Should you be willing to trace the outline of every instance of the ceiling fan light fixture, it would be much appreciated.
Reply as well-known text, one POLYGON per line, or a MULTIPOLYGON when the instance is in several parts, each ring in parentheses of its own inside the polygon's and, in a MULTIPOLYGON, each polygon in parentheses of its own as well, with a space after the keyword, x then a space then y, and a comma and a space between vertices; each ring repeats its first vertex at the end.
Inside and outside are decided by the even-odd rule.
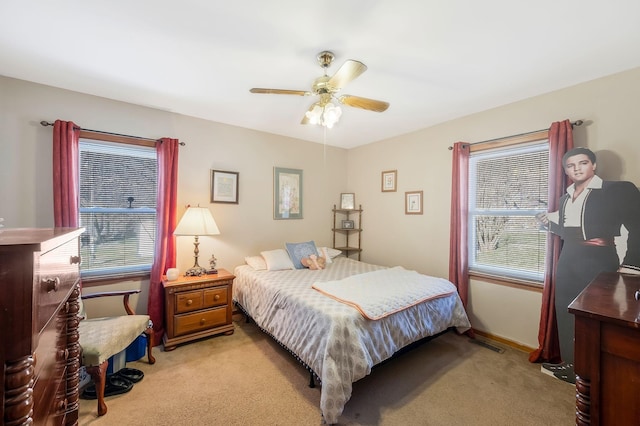
POLYGON ((330 129, 338 122, 342 112, 341 108, 330 102, 326 103, 323 107, 320 102, 314 104, 312 108, 304 114, 310 124, 319 125, 326 127, 330 129))
POLYGON ((333 103, 329 102, 324 108, 323 119, 323 125, 330 129, 338 122, 341 115, 342 111, 340 107, 333 104, 333 103))
POLYGON ((313 108, 306 112, 305 115, 309 121, 310 124, 315 124, 313 125, 321 124, 323 112, 323 109, 318 102, 314 104, 313 108))

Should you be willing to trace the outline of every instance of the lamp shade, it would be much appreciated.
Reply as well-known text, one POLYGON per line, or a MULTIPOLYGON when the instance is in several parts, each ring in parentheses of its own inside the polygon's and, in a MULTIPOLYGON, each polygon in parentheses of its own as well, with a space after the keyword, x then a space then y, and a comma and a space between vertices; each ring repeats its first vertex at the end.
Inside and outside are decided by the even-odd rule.
POLYGON ((214 235, 221 234, 212 215, 208 208, 202 207, 189 207, 184 214, 174 232, 174 235, 179 236, 191 236, 214 235))

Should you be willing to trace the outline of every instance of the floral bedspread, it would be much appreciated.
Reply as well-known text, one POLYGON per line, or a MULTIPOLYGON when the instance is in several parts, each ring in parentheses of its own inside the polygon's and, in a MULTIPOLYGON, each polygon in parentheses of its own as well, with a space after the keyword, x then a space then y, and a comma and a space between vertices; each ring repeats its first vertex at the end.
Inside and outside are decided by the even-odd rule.
POLYGON ((321 396, 320 407, 325 422, 331 424, 336 423, 352 393, 352 383, 368 375, 373 366, 389 358, 400 349, 422 338, 433 335, 452 327, 463 333, 471 326, 457 292, 427 301, 376 320, 367 319, 356 309, 312 289, 312 285, 317 282, 338 280, 354 275, 384 269, 385 267, 365 263, 342 257, 338 257, 323 270, 310 270, 306 269, 277 271, 254 270, 250 265, 238 266, 234 272, 236 276, 233 288, 233 300, 240 304, 258 325, 292 351, 316 373, 321 381, 321 396))

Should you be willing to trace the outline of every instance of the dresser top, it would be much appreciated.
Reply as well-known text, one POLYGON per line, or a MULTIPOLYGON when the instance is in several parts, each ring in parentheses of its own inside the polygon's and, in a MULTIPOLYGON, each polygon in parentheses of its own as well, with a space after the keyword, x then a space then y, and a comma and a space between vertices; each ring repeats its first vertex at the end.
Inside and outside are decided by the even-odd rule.
POLYGON ((47 251, 63 242, 67 241, 71 238, 74 238, 84 232, 84 228, 0 228, 0 250, 10 248, 15 250, 17 245, 24 250, 37 251, 47 251))
POLYGON ((636 300, 635 295, 636 291, 640 290, 640 275, 631 275, 616 273, 601 273, 580 293, 568 307, 569 312, 577 315, 593 317, 605 321, 623 323, 628 326, 640 328, 640 301, 636 300))

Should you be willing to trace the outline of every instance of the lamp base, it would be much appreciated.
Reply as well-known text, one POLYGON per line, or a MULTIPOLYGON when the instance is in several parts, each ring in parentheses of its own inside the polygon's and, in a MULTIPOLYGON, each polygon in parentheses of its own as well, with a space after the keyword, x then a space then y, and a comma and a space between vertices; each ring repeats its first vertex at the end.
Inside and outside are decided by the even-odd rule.
POLYGON ((207 273, 207 271, 205 268, 198 266, 200 265, 193 266, 195 267, 190 268, 185 272, 184 276, 199 276, 203 275, 207 273))
POLYGON ((217 269, 213 268, 215 269, 208 269, 206 272, 207 275, 217 274, 218 273, 217 269))

